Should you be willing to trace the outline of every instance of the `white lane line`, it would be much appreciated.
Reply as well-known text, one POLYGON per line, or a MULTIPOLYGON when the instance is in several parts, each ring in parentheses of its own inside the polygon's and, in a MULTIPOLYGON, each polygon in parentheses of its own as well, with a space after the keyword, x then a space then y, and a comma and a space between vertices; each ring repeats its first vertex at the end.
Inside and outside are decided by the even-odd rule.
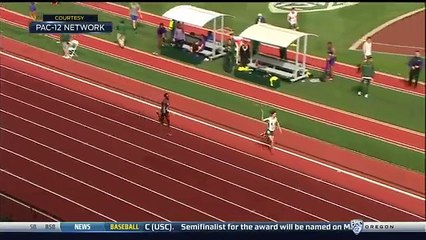
POLYGON ((374 45, 379 45, 392 47, 403 48, 407 48, 421 50, 425 50, 425 48, 424 47, 408 46, 395 44, 383 43, 374 42, 374 45))
MULTIPOLYGON (((3 130, 37 144, 68 157, 69 157, 77 161, 90 166, 96 169, 113 176, 132 184, 140 188, 144 189, 162 197, 191 209, 205 215, 217 220, 224 222, 224 221, 218 218, 206 213, 191 206, 187 204, 181 202, 171 197, 165 195, 142 185, 134 182, 126 178, 108 171, 70 155, 32 139, 24 136, 2 127, 0 127, 3 130)), ((0 111, 27 122, 53 132, 59 135, 75 140, 77 140, 57 131, 36 123, 29 120, 21 117, 9 112, 0 109, 0 111)), ((171 221, 159 215, 147 210, 144 210, 149 213, 167 221, 171 221)), ((79 143, 83 143, 82 141, 78 141, 79 143)), ((85 145, 92 146, 86 143, 85 145)), ((101 150, 100 148, 96 150, 101 150)))
MULTIPOLYGON (((84 164, 106 173, 114 176, 139 187, 147 190, 156 194, 185 206, 192 209, 202 213, 213 218, 223 222, 224 221, 212 215, 206 213, 191 206, 176 200, 163 194, 162 194, 140 184, 127 179, 126 178, 108 171, 104 169, 90 163, 86 162, 68 154, 62 152, 56 149, 21 135, 17 133, 12 133, 33 142, 54 151, 64 155, 84 164)), ((62 133, 26 119, 9 112, 0 109, 0 112, 4 112, 17 118, 53 132, 57 134, 73 140, 82 144, 90 147, 106 154, 114 157, 121 160, 156 173, 160 175, 165 176, 164 174, 161 174, 141 165, 135 163, 120 156, 114 154, 82 141, 74 138, 62 133)), ((268 220, 276 222, 277 221, 273 219, 256 212, 240 205, 224 199, 212 194, 194 187, 188 184, 184 184, 209 195, 238 207, 268 220)), ((138 147, 143 150, 147 151, 153 154, 171 161, 184 165, 184 164, 165 156, 144 148, 138 147)), ((179 183, 183 183, 170 177, 166 177, 179 183)), ((192 169, 200 172, 205 173, 195 168, 188 166, 192 169)), ((122 141, 130 145, 134 145, 134 144, 122 141)), ((110 137, 115 138, 114 136, 105 134, 110 137)), ((1 126, 0 129, 4 129, 1 126)), ((211 175, 216 178, 218 177, 211 175)), ((98 132, 100 131, 94 130, 98 132)))
MULTIPOLYGON (((302 190, 286 184, 267 177, 263 175, 257 173, 235 165, 225 161, 204 153, 198 151, 174 142, 169 140, 139 129, 107 117, 77 106, 53 97, 28 88, 3 79, 1 80, 15 86, 45 97, 77 109, 104 119, 106 120, 125 127, 154 138, 156 138, 168 143, 184 149, 198 154, 204 156, 222 164, 226 165, 244 172, 266 180, 279 185, 293 190, 303 194, 317 199, 324 202, 351 212, 375 221, 380 221, 369 216, 351 209, 339 204, 312 194, 302 190)), ((15 99, 14 98, 6 95, 5 96, 15 99)), ((0 93, 1 96, 5 94, 0 93)), ((26 104, 30 106, 30 104, 26 104)))
MULTIPOLYGON (((241 93, 230 90, 223 87, 201 81, 197 79, 184 76, 165 69, 156 67, 152 65, 147 64, 105 51, 86 45, 80 45, 83 47, 102 54, 116 58, 129 63, 147 68, 161 73, 179 78, 205 86, 223 92, 257 102, 273 106, 278 109, 280 109, 302 117, 322 123, 348 131, 359 134, 401 147, 407 148, 407 149, 421 153, 425 152, 424 148, 411 145, 398 140, 394 140, 386 137, 357 128, 348 126, 347 125, 330 120, 304 113, 294 109, 261 100, 254 97, 244 95, 241 93)), ((385 123, 365 117, 361 117, 360 115, 350 114, 341 110, 336 110, 335 108, 325 107, 321 105, 321 107, 345 114, 346 115, 353 116, 367 121, 407 132, 412 132, 413 130, 404 129, 401 127, 393 125, 389 123, 385 123)), ((110 42, 96 38, 97 40, 106 42, 110 44, 110 42)), ((414 133, 417 135, 422 135, 422 133, 414 133)))
MULTIPOLYGON (((260 102, 264 104, 270 105, 296 115, 334 127, 378 140, 387 143, 421 153, 425 152, 425 148, 410 145, 400 141, 387 138, 383 136, 335 122, 318 117, 279 105, 278 105, 248 96, 242 94, 225 88, 203 82, 196 79, 186 77, 164 69, 162 69, 136 61, 117 55, 86 45, 80 45, 83 47, 95 52, 99 52, 106 55, 140 66, 154 70, 168 75, 173 76, 193 82, 194 82, 200 85, 224 92, 250 100, 260 102)), ((375 123, 393 128, 418 135, 422 135, 423 134, 410 129, 406 129, 392 124, 383 122, 356 114, 350 113, 331 107, 311 102, 297 97, 286 95, 285 96, 305 102, 348 115, 375 123)), ((88 35, 85 37, 89 37, 111 44, 111 42, 88 35)), ((132 48, 132 51, 140 51, 132 48)), ((237 81, 239 80, 231 79, 233 81, 237 81)), ((249 85, 251 86, 257 87, 259 86, 249 85)), ((262 90, 268 91, 268 89, 264 89, 262 90)), ((168 59, 166 60, 170 61, 172 60, 168 59)), ((143 52, 142 52, 144 54, 148 54, 143 52)), ((279 93, 281 95, 285 95, 280 93, 279 93)))
MULTIPOLYGON (((135 208, 166 221, 171 222, 170 220, 139 206, 119 197, 106 191, 96 187, 81 180, 66 174, 62 172, 52 168, 45 165, 20 154, 8 149, 1 146, 0 145, 0 149, 2 149, 19 157, 39 166, 47 169, 72 180, 88 187, 100 192, 115 199, 125 203, 135 208)), ((4 130, 10 132, 12 131, 6 130, 4 130)))
MULTIPOLYGON (((318 219, 322 221, 329 222, 328 220, 306 211, 286 203, 271 197, 265 195, 256 191, 219 177, 213 174, 204 171, 186 164, 178 161, 174 159, 151 150, 137 145, 109 134, 77 122, 66 118, 57 114, 48 111, 35 106, 31 106, 40 110, 48 113, 68 121, 86 128, 122 142, 126 144, 130 145, 144 151, 149 152, 160 157, 168 160, 201 173, 244 190, 277 203, 284 206, 311 216, 318 219)), ((52 129, 16 115, 12 113, 0 109, 0 111, 35 125, 53 132, 60 135, 71 139, 75 141, 83 144, 105 153, 110 155, 114 157, 122 159, 122 157, 111 153, 87 143, 52 129)), ((150 191, 158 194, 171 200, 182 204, 196 211, 196 209, 186 204, 180 202, 148 188, 143 187, 150 191)), ((257 214, 272 221, 277 222, 273 219, 260 214, 257 214)), ((129 180, 124 178, 124 180, 139 186, 139 185, 129 180)), ((110 174, 115 176, 115 174, 111 173, 110 174)), ((109 171, 103 170, 107 173, 109 171)), ((207 215, 209 214, 203 213, 207 215)), ((221 221, 223 220, 217 219, 221 221)), ((197 211, 201 212, 200 210, 197 211)))
MULTIPOLYGON (((154 70, 162 73, 189 81, 204 86, 224 92, 247 99, 265 104, 267 104, 291 113, 308 119, 326 124, 330 126, 335 127, 372 138, 401 147, 418 152, 422 153, 426 152, 424 148, 410 145, 403 142, 391 139, 359 129, 311 115, 306 113, 300 112, 294 109, 278 105, 248 96, 242 94, 225 88, 203 82, 196 79, 183 76, 170 71, 130 59, 86 45, 80 45, 83 47, 95 52, 99 52, 106 55, 119 59, 126 62, 154 70)), ((425 134, 416 131, 391 124, 357 114, 348 112, 332 107, 310 101, 297 97, 280 93, 274 92, 271 90, 262 88, 261 90, 271 92, 300 101, 351 116, 395 129, 421 136, 425 134)), ((424 97, 424 96, 411 90, 401 89, 377 83, 377 85, 404 93, 408 93, 417 96, 424 97)), ((192 67, 183 65, 180 63, 167 58, 155 56, 137 49, 129 48, 133 51, 165 60, 174 62, 184 67, 194 68, 192 67)), ((241 81, 223 76, 215 73, 207 72, 209 74, 215 75, 223 78, 224 77, 234 82, 241 83, 241 81)), ((113 45, 113 43, 100 38, 98 38, 88 35, 84 36, 113 45)), ((340 73, 341 76, 348 77, 352 80, 359 81, 352 76, 347 75, 340 73)), ((259 86, 247 83, 243 83, 255 88, 260 88, 259 86)), ((48 36, 56 39, 59 37, 52 35, 48 36)), ((201 69, 194 69, 198 71, 204 71, 201 69)), ((311 68, 316 69, 316 66, 311 68)), ((14 25, 17 24, 9 22, 14 25)))
MULTIPOLYGON (((424 219, 424 217, 414 214, 410 212, 391 205, 377 200, 361 194, 327 182, 297 171, 286 167, 282 165, 271 162, 250 154, 244 152, 222 144, 218 143, 206 138, 194 134, 178 128, 172 127, 177 130, 195 137, 197 137, 202 139, 232 150, 236 151, 242 154, 246 155, 277 167, 283 169, 287 170, 305 177, 315 180, 336 188, 366 199, 388 207, 405 213, 413 216, 420 219, 424 219)), ((82 96, 87 98, 104 104, 121 110, 134 115, 147 119, 151 121, 156 121, 145 116, 137 114, 128 110, 97 99, 66 88, 38 78, 29 75, 24 73, 20 73, 25 75, 39 80, 46 83, 82 96)), ((13 71, 17 72, 16 70, 13 71)))
POLYGON ((31 210, 32 211, 34 211, 50 219, 53 221, 57 222, 61 222, 61 220, 54 218, 56 217, 50 216, 51 215, 45 213, 40 210, 39 210, 32 206, 27 205, 27 204, 22 202, 19 200, 5 194, 1 192, 0 193, 0 197, 6 198, 10 200, 11 201, 15 202, 15 203, 20 205, 31 210))
POLYGON ((88 207, 73 200, 59 194, 55 192, 37 184, 24 178, 10 172, 4 169, 0 169, 0 171, 6 174, 25 182, 36 187, 37 188, 41 189, 58 197, 74 204, 95 214, 100 216, 113 222, 117 222, 116 220, 94 210, 88 207))
MULTIPOLYGON (((339 172, 350 176, 373 184, 411 197, 425 202, 425 198, 421 197, 409 192, 385 184, 377 181, 337 167, 332 166, 327 164, 299 154, 277 147, 276 150, 310 162, 339 172)), ((126 94, 120 92, 73 76, 50 68, 15 56, 9 54, 4 52, 0 51, 0 55, 1 54, 8 56, 15 59, 40 68, 77 81, 106 91, 126 98, 158 109, 159 107, 153 104, 148 102, 126 94)), ((210 127, 227 133, 250 141, 259 144, 265 144, 265 143, 240 134, 194 118, 180 113, 178 112, 170 111, 175 115, 210 127)))

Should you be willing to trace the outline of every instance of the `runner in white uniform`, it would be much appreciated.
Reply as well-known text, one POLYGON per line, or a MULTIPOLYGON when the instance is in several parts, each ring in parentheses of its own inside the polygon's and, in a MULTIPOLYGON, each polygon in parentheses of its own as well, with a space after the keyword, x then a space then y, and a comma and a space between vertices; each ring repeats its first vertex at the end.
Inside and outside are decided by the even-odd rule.
POLYGON ((267 122, 267 130, 260 135, 264 137, 266 136, 267 138, 267 140, 270 145, 270 149, 272 150, 274 146, 274 132, 277 126, 281 134, 282 132, 282 130, 279 123, 278 119, 274 110, 273 110, 269 113, 271 113, 271 116, 267 118, 263 119, 263 110, 262 113, 262 120, 263 122, 267 122))
POLYGON ((298 14, 296 10, 294 9, 296 8, 292 8, 292 10, 288 13, 287 20, 289 22, 290 26, 291 29, 298 30, 299 28, 297 22, 298 22, 297 20, 298 14))
POLYGON ((367 37, 366 41, 364 42, 362 47, 364 55, 364 59, 367 59, 368 57, 372 57, 372 41, 371 37, 367 37))

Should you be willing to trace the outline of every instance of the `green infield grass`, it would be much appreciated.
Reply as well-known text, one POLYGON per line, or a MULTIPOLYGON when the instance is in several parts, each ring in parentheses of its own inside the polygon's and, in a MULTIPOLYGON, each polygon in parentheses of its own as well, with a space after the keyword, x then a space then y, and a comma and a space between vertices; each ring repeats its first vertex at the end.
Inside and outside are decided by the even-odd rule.
MULTIPOLYGON (((370 97, 368 100, 357 96, 354 89, 359 85, 355 81, 340 77, 336 77, 334 82, 320 83, 311 83, 307 81, 294 84, 282 84, 278 90, 284 93, 299 97, 346 111, 369 117, 378 120, 421 132, 425 132, 425 103, 424 98, 373 86, 370 87, 370 97)), ((127 46, 135 48, 147 52, 151 52, 156 51, 155 28, 147 25, 142 25, 135 31, 131 30, 127 35, 127 46)), ((63 3, 57 6, 53 6, 48 3, 39 4, 40 13, 84 13, 88 14, 93 13, 99 14, 99 19, 105 21, 111 21, 117 24, 121 18, 69 3, 63 3)), ((228 76, 233 76, 222 69, 222 59, 206 62, 196 65, 197 67, 228 76)), ((7 8, 21 13, 26 15, 27 9, 27 4, 6 3, 7 8)), ((116 41, 116 36, 114 32, 113 34, 101 34, 95 36, 111 41, 116 41)), ((188 64, 187 59, 176 59, 188 64)), ((312 71, 314 75, 320 75, 320 72, 312 71)))
MULTIPOLYGON (((365 2, 335 10, 304 13, 299 13, 299 19, 300 31, 317 34, 318 38, 311 37, 309 41, 308 53, 315 56, 324 57, 326 53, 325 46, 328 41, 332 41, 338 54, 338 61, 354 65, 358 65, 361 58, 361 52, 349 50, 350 46, 367 33, 386 22, 411 11, 426 7, 421 3, 401 3, 383 2, 369 3, 365 2)), ((236 18, 226 18, 226 26, 231 27, 237 35, 249 26, 253 24, 258 13, 262 13, 268 23, 282 27, 289 27, 286 18, 286 13, 272 13, 268 7, 269 2, 259 3, 224 3, 214 3, 210 2, 198 3, 193 2, 171 3, 164 3, 140 2, 142 11, 146 11, 157 15, 161 15, 174 6, 187 4, 210 10, 230 14, 236 18)), ((408 57, 404 56, 374 53, 375 60, 378 70, 395 75, 407 76, 408 72, 407 67, 408 57)), ((120 5, 129 6, 129 2, 119 2, 120 5)), ((424 71, 420 80, 424 82, 425 76, 424 71)))

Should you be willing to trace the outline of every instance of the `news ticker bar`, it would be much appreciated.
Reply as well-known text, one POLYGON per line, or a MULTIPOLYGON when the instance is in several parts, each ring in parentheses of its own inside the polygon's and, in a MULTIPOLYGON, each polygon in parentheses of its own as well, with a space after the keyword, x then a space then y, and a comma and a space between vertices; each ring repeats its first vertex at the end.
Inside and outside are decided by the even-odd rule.
POLYGON ((137 232, 141 233, 154 232, 249 232, 253 231, 282 232, 290 232, 299 231, 303 232, 312 231, 352 231, 356 234, 367 232, 426 232, 426 222, 364 222, 357 220, 358 221, 329 223, 317 222, 314 223, 304 222, 258 223, 240 222, 232 222, 228 223, 216 222, 125 222, 118 223, 104 222, 0 222, 0 232, 54 232, 73 233, 80 232, 84 233, 91 232, 137 232))
POLYGON ((112 22, 86 22, 72 21, 74 22, 68 21, 46 21, 40 22, 34 21, 29 24, 29 33, 49 34, 70 33, 68 34, 91 33, 111 33, 113 30, 113 26, 112 22))

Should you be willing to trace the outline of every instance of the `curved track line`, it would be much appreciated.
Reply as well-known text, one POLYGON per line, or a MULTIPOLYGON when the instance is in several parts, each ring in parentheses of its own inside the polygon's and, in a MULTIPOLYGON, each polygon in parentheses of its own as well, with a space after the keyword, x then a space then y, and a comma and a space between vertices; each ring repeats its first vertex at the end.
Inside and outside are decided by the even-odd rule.
MULTIPOLYGON (((331 169, 350 176, 385 188, 394 191, 411 197, 425 202, 425 198, 385 184, 359 175, 318 161, 301 155, 281 148, 276 148, 276 150, 280 151, 285 153, 321 166, 331 169)), ((111 89, 105 87, 82 79, 73 76, 59 71, 46 67, 36 63, 25 60, 3 52, 0 52, 0 54, 3 54, 15 59, 38 67, 45 70, 50 71, 55 73, 66 77, 109 92, 126 98, 158 109, 159 107, 151 103, 111 89)), ((211 124, 180 113, 179 112, 171 111, 173 114, 184 118, 216 129, 227 133, 247 140, 259 144, 265 145, 265 143, 220 127, 211 124)))
MULTIPOLYGON (((422 8, 415 10, 402 15, 388 21, 379 26, 367 33, 350 46, 349 50, 357 50, 357 49, 360 45, 368 36, 372 36, 389 26, 398 21, 422 11, 426 9, 426 8, 422 8)), ((419 82, 424 85, 425 83, 423 82, 419 82)), ((396 76, 390 75, 393 77, 398 77, 396 76)))

